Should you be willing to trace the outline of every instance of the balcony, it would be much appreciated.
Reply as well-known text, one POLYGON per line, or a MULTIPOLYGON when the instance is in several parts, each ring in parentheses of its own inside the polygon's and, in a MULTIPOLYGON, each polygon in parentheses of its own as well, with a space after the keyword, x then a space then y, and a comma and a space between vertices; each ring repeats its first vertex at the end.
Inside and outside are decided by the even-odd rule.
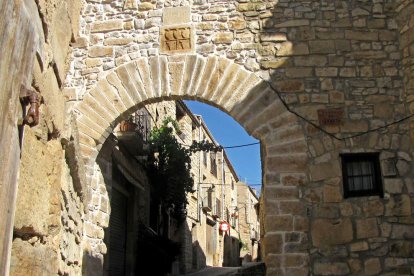
POLYGON ((133 156, 142 156, 146 154, 144 149, 147 142, 149 138, 152 126, 151 123, 151 116, 146 108, 142 108, 134 113, 126 120, 121 121, 119 125, 119 130, 115 133, 121 145, 125 146, 128 150, 133 156))
POLYGON ((213 209, 213 193, 211 188, 210 188, 208 189, 207 190, 207 194, 206 199, 207 200, 203 201, 203 208, 202 208, 204 212, 211 212, 213 209))

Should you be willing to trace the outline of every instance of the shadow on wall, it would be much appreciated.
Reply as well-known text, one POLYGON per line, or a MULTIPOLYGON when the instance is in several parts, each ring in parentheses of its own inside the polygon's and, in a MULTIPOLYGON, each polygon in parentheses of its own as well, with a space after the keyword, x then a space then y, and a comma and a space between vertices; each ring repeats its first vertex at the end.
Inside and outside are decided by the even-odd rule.
POLYGON ((226 234, 224 238, 224 243, 223 262, 222 266, 225 267, 237 267, 241 265, 240 260, 240 247, 241 249, 240 243, 238 239, 234 237, 232 237, 226 234))
POLYGON ((102 255, 96 256, 92 255, 88 252, 84 250, 83 256, 82 275, 90 276, 99 275, 103 275, 103 259, 102 255))
POLYGON ((180 244, 169 239, 155 234, 147 232, 148 233, 140 233, 143 237, 138 241, 137 252, 137 257, 136 255, 137 263, 135 273, 135 275, 149 276, 156 275, 166 275, 172 272, 172 264, 176 259, 180 252, 180 244))
POLYGON ((195 271, 203 268, 206 267, 206 258, 205 254, 198 241, 196 241, 192 243, 192 271, 195 271))

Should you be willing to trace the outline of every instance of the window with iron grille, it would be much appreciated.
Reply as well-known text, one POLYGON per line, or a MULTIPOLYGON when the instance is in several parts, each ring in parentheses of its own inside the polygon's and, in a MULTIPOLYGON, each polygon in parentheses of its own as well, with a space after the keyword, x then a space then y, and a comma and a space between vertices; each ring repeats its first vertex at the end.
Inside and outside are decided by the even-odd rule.
POLYGON ((381 174, 379 160, 379 153, 356 153, 354 154, 341 154, 342 168, 343 176, 344 198, 355 197, 378 195, 378 196, 383 197, 383 192, 381 174))
POLYGON ((216 198, 216 209, 215 214, 218 215, 216 216, 220 218, 221 216, 221 203, 220 199, 216 198))
POLYGON ((207 152, 205 151, 203 151, 203 163, 206 168, 207 166, 207 152))
POLYGON ((207 206, 211 209, 209 210, 213 210, 213 193, 212 189, 209 188, 207 191, 207 206))
POLYGON ((210 170, 213 175, 217 177, 217 168, 216 157, 216 153, 214 152, 210 152, 210 162, 211 166, 210 170))

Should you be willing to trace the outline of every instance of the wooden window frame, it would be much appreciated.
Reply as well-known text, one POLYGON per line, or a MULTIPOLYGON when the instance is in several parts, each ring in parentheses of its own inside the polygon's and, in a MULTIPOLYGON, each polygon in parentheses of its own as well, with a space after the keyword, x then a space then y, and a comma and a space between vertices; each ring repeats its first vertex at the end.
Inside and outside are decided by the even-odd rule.
POLYGON ((381 171, 379 159, 379 153, 348 153, 344 154, 340 154, 342 166, 343 186, 343 190, 344 198, 360 197, 371 196, 378 196, 382 198, 384 196, 383 191, 383 187, 381 171), (348 180, 349 178, 347 170, 347 165, 352 162, 357 162, 370 162, 373 166, 373 170, 372 177, 374 178, 373 182, 374 188, 367 190, 360 190, 352 191, 349 189, 349 185, 348 180))

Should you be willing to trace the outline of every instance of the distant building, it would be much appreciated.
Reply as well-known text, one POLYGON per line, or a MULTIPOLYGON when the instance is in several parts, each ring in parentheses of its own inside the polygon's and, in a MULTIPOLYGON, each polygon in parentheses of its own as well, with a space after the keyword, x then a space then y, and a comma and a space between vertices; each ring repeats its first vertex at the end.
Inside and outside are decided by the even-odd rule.
MULTIPOLYGON (((197 152, 192 155, 192 173, 194 177, 194 193, 188 195, 188 199, 186 227, 181 228, 182 255, 177 265, 181 269, 175 269, 175 272, 186 272, 198 270, 206 266, 239 266, 239 231, 237 213, 237 188, 238 178, 224 150, 216 152, 197 152), (220 232, 219 227, 221 222, 228 222, 231 227, 226 233, 220 232)), ((178 140, 185 145, 189 145, 194 141, 198 142, 205 141, 219 146, 201 117, 192 113, 182 101, 172 101, 153 104, 147 107, 154 116, 156 124, 160 124, 168 116, 175 117, 179 125, 181 133, 177 133, 178 140)))
POLYGON ((239 224, 240 238, 242 242, 242 247, 240 253, 240 257, 242 258, 242 262, 258 261, 259 251, 260 230, 259 213, 259 200, 257 196, 256 191, 244 183, 239 182, 237 186, 238 190, 238 202, 239 224))

